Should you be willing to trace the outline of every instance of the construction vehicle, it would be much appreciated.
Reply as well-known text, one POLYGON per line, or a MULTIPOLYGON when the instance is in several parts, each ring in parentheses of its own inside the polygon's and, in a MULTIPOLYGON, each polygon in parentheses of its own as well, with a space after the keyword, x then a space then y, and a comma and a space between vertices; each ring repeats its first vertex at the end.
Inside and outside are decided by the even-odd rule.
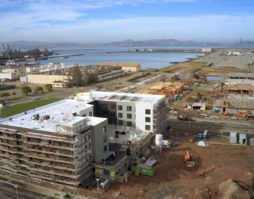
POLYGON ((184 113, 180 113, 177 115, 177 119, 184 121, 192 121, 192 119, 185 114, 184 113))
POLYGON ((238 112, 238 116, 240 119, 244 119, 247 120, 248 118, 248 111, 247 110, 245 111, 240 111, 238 112))
POLYGON ((185 157, 184 158, 185 166, 189 168, 191 168, 195 167, 195 162, 192 157, 192 154, 188 151, 187 150, 185 157))
POLYGON ((229 112, 224 112, 224 116, 229 116, 229 112))
POLYGON ((247 115, 248 111, 247 110, 245 111, 239 111, 238 113, 238 117, 247 118, 247 115))

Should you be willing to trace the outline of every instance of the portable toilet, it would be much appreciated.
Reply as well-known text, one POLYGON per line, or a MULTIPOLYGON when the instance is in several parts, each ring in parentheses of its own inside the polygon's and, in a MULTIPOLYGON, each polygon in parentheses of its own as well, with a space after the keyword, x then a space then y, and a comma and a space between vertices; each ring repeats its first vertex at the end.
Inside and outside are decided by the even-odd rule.
POLYGON ((238 133, 234 132, 230 132, 230 143, 234 144, 238 143, 238 133))
POLYGON ((208 139, 207 133, 208 135, 208 130, 204 130, 203 137, 203 139, 208 139))
POLYGON ((254 138, 250 138, 249 143, 250 146, 254 146, 254 138))
POLYGON ((175 95, 174 98, 174 100, 179 100, 179 96, 177 95, 175 95))
POLYGON ((239 143, 242 144, 247 144, 247 138, 246 134, 240 134, 239 137, 239 143))

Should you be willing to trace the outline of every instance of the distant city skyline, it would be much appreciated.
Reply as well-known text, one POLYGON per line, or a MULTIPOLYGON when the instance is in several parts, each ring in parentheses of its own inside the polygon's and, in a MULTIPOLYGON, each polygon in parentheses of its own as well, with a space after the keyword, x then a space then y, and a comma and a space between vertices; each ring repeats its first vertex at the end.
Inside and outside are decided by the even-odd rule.
POLYGON ((241 39, 248 40, 254 40, 254 4, 253 0, 190 0, 56 0, 52 1, 48 0, 0 0, 0 42, 24 40, 35 41, 68 42, 86 42, 84 43, 118 41, 128 39, 138 40, 157 39, 170 39, 199 41, 226 42, 237 41, 241 39))

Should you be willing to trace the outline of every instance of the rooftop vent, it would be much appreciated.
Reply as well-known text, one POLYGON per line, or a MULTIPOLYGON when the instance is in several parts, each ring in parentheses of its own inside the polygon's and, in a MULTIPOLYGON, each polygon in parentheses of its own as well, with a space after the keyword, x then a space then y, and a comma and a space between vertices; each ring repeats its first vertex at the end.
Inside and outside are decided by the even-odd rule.
POLYGON ((50 119, 50 115, 45 115, 41 118, 44 120, 46 120, 50 119))
POLYGON ((32 119, 35 120, 39 120, 40 116, 39 114, 34 114, 36 115, 33 115, 32 119))

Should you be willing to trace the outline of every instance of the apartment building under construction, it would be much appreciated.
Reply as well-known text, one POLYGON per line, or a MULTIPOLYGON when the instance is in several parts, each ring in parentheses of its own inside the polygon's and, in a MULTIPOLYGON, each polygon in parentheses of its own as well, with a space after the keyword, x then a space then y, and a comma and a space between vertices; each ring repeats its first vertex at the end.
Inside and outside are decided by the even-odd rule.
POLYGON ((0 121, 0 169, 6 171, 27 176, 33 178, 68 185, 76 186, 93 177, 93 175, 115 181, 122 181, 121 178, 130 165, 138 156, 145 155, 145 149, 147 149, 154 132, 162 132, 166 127, 165 116, 166 112, 165 96, 100 92, 94 92, 90 93, 80 93, 73 99, 67 99, 16 115, 4 119, 0 121))

